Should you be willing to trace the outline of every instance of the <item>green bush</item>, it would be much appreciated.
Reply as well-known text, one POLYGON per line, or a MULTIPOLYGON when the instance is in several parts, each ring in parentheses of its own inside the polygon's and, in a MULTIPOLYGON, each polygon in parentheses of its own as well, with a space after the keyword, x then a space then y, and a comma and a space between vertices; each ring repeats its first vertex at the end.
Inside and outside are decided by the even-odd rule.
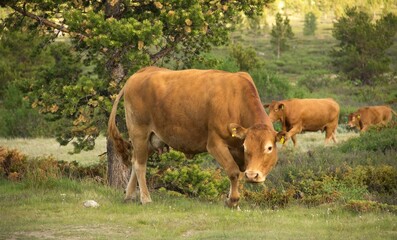
POLYGON ((311 93, 315 91, 316 90, 323 89, 331 86, 334 85, 335 80, 330 78, 326 76, 327 72, 327 70, 311 70, 313 71, 308 71, 298 79, 298 81, 297 86, 304 87, 308 89, 311 93))
POLYGON ((391 128, 385 128, 380 130, 375 128, 371 129, 366 132, 361 134, 360 138, 355 138, 343 143, 340 147, 340 150, 344 153, 354 151, 380 151, 384 153, 389 150, 393 149, 397 149, 397 130, 396 126, 391 128))
POLYGON ((317 24, 316 21, 317 19, 313 12, 308 12, 310 13, 305 14, 304 24, 304 28, 303 31, 304 35, 314 35, 317 28, 317 24))
POLYGON ((226 193, 229 187, 229 181, 227 177, 223 175, 222 171, 218 168, 214 168, 214 164, 208 163, 209 159, 205 159, 207 155, 197 155, 192 159, 186 158, 183 153, 177 152, 172 150, 168 153, 162 154, 161 156, 153 155, 148 163, 148 182, 151 188, 160 188, 190 196, 212 200, 218 198, 224 193, 226 193))
POLYGON ((22 92, 13 84, 8 84, 4 94, 5 96, 3 103, 3 109, 0 108, 0 136, 9 138, 14 137, 22 137, 24 138, 33 137, 54 136, 54 123, 49 123, 45 120, 44 116, 40 114, 37 110, 31 108, 28 102, 24 100, 22 92))
POLYGON ((256 68, 260 67, 261 64, 256 52, 254 48, 250 47, 244 47, 240 44, 233 44, 230 49, 230 56, 234 59, 239 67, 239 70, 244 71, 249 71, 256 68))
POLYGON ((250 76, 251 75, 255 83, 261 98, 265 102, 269 102, 273 100, 280 100, 288 97, 291 93, 291 87, 287 79, 277 74, 261 69, 255 69, 250 72, 250 76))
POLYGON ((199 69, 215 69, 222 70, 230 72, 236 72, 240 70, 239 67, 236 62, 235 59, 228 57, 219 57, 218 55, 208 54, 204 54, 196 60, 192 65, 192 68, 199 69))

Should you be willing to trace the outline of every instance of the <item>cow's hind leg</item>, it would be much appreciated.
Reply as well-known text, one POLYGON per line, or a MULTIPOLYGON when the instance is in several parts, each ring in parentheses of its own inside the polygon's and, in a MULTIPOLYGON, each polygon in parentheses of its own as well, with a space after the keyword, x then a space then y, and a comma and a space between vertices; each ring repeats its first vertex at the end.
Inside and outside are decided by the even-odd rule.
MULTIPOLYGON (((139 132, 135 130, 130 133, 130 135, 134 151, 133 150, 132 161, 133 167, 139 187, 140 191, 140 199, 142 204, 148 203, 152 201, 148 189, 146 181, 146 168, 148 156, 148 143, 149 135, 144 131, 139 131, 139 132)), ((130 183, 132 184, 131 189, 133 188, 135 179, 132 173, 130 183)))
POLYGON ((208 142, 207 147, 208 152, 212 155, 225 170, 229 178, 230 182, 230 189, 228 197, 226 201, 226 205, 231 208, 238 208, 238 204, 240 197, 238 190, 239 180, 240 171, 238 166, 234 160, 229 150, 222 142, 218 142, 214 140, 208 142))
POLYGON ((326 129, 326 131, 325 144, 328 144, 330 140, 331 138, 335 144, 336 142, 337 144, 336 135, 335 137, 336 133, 336 127, 338 126, 327 126, 326 129))
POLYGON ((124 200, 124 201, 135 200, 137 197, 137 178, 134 167, 133 165, 131 172, 131 174, 126 190, 126 194, 124 200))

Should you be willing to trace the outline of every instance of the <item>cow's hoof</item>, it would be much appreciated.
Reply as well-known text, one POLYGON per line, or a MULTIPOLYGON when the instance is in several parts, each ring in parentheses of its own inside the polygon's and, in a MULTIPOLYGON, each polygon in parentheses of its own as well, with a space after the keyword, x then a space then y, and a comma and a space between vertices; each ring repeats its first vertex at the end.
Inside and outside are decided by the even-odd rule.
POLYGON ((232 199, 228 198, 227 200, 226 198, 225 205, 228 207, 232 209, 240 210, 239 206, 238 205, 239 199, 232 199))
POLYGON ((141 199, 142 206, 143 205, 148 204, 152 202, 151 198, 149 197, 150 198, 141 199))
POLYGON ((125 203, 136 202, 137 199, 135 198, 124 198, 123 202, 125 203))
POLYGON ((124 199, 124 203, 134 202, 138 200, 137 194, 133 194, 132 196, 126 196, 124 199))

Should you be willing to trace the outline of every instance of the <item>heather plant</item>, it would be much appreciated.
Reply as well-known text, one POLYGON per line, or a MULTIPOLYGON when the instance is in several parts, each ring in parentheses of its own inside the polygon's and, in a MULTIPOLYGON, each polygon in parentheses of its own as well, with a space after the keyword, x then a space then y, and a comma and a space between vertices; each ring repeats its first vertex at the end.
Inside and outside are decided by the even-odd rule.
POLYGON ((205 156, 209 156, 205 154, 196 155, 191 159, 185 157, 181 152, 171 151, 170 152, 159 156, 155 155, 149 160, 148 166, 148 181, 152 188, 162 188, 171 191, 178 192, 185 195, 207 199, 215 199, 219 197, 228 190, 229 183, 227 177, 223 175, 220 169, 214 169, 215 164, 211 163, 213 162, 205 156))

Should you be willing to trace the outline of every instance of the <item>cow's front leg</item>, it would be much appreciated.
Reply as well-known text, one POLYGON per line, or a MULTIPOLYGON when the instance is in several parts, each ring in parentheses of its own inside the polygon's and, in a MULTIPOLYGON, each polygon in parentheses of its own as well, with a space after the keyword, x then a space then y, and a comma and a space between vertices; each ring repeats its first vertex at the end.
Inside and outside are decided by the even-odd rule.
POLYGON ((229 178, 230 182, 230 188, 228 197, 225 202, 226 206, 227 206, 230 208, 234 208, 239 209, 238 202, 239 204, 240 194, 238 191, 239 184, 239 180, 240 172, 238 174, 234 173, 230 174, 228 173, 229 178))
POLYGON ((297 147, 297 139, 296 135, 292 135, 291 137, 294 147, 297 147))
POLYGON ((226 201, 226 205, 231 208, 238 208, 238 203, 240 198, 240 194, 238 191, 239 179, 240 171, 238 166, 234 160, 227 146, 224 145, 224 143, 212 140, 208 142, 207 147, 208 152, 214 157, 217 161, 225 170, 229 178, 230 182, 230 189, 228 197, 226 201))
MULTIPOLYGON (((290 139, 291 138, 295 137, 295 135, 301 132, 302 131, 302 127, 299 127, 295 126, 293 127, 289 130, 285 136, 286 140, 285 138, 286 141, 290 139)), ((295 139, 296 142, 296 137, 295 139)))

